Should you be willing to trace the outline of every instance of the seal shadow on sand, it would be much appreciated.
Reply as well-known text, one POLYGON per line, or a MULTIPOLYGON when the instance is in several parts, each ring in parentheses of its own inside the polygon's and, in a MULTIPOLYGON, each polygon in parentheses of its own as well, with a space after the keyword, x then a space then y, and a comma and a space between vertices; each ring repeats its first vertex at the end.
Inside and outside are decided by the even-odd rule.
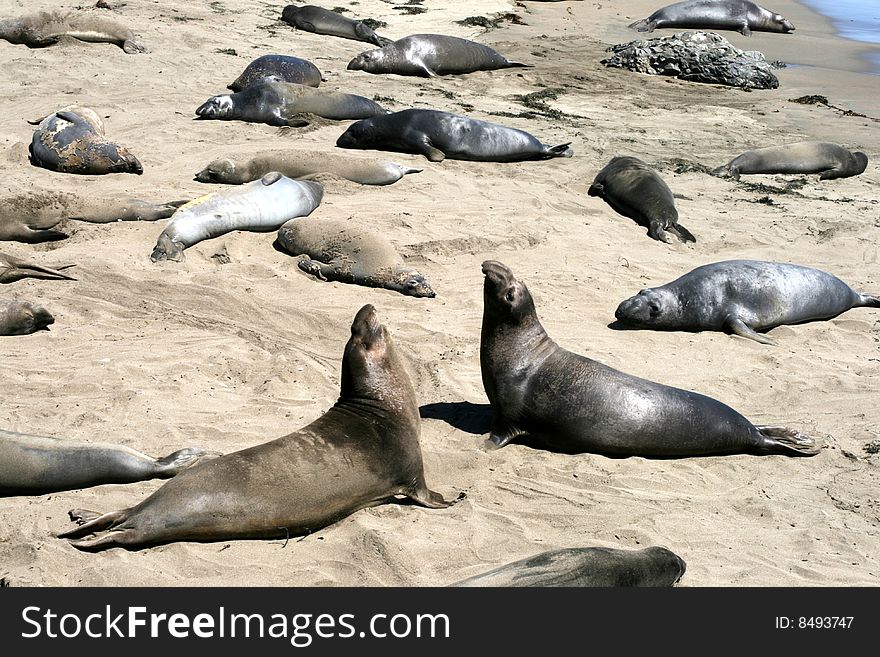
POLYGON ((491 404, 477 404, 466 401, 460 402, 439 402, 422 405, 419 409, 420 417, 424 419, 440 419, 457 429, 475 435, 489 434, 492 417, 491 404))

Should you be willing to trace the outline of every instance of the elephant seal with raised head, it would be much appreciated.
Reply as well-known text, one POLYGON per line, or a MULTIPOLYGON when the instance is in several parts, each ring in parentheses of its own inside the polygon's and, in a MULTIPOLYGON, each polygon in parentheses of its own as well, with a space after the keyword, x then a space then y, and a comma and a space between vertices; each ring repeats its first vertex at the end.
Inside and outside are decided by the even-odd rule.
POLYGON ((22 300, 4 301, 0 300, 0 336, 7 335, 25 335, 48 329, 49 325, 53 324, 55 320, 51 314, 41 306, 22 300))
POLYGON ((322 79, 320 70, 310 61, 297 57, 285 55, 269 54, 257 58, 251 62, 237 79, 226 87, 235 92, 241 91, 256 82, 268 78, 275 78, 282 81, 300 84, 311 87, 318 87, 322 79))
POLYGON ((281 20, 299 29, 318 34, 335 36, 370 43, 379 47, 385 46, 392 41, 376 34, 374 30, 361 20, 350 19, 337 12, 313 5, 298 6, 294 5, 286 5, 282 11, 281 20))
POLYGON ((786 145, 769 147, 748 151, 738 156, 726 164, 711 171, 712 175, 739 180, 741 174, 819 174, 819 179, 824 180, 849 177, 864 173, 868 163, 868 157, 864 152, 852 151, 840 145, 826 142, 807 141, 786 145))
POLYGON ((529 289, 501 262, 487 261, 483 263, 484 283, 484 306, 480 350, 482 381, 493 412, 489 440, 499 447, 523 436, 533 446, 566 453, 590 452, 618 456, 675 457, 745 453, 760 455, 812 456, 821 451, 812 438, 787 427, 756 426, 729 406, 703 395, 634 377, 562 348, 549 337, 539 321, 529 289))
POLYGON ((44 11, 15 18, 0 19, 0 39, 4 39, 14 44, 22 44, 32 48, 44 47, 54 45, 64 36, 82 41, 96 43, 108 42, 117 45, 129 54, 147 53, 151 51, 138 41, 130 29, 114 21, 92 13, 82 12, 44 11))
POLYGON ((652 32, 657 28, 683 28, 737 31, 749 37, 752 31, 762 31, 782 33, 789 33, 795 30, 795 26, 781 15, 764 8, 748 0, 688 0, 669 5, 654 12, 647 18, 632 23, 628 26, 640 32, 652 32))

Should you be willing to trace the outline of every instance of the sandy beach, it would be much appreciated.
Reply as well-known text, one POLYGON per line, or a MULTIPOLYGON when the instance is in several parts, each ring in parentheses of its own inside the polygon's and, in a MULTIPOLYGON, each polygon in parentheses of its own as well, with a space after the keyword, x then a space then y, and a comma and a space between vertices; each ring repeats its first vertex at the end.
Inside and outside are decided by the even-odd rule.
MULTIPOLYGON (((80 552, 54 535, 69 528, 67 509, 113 510, 135 505, 162 485, 161 480, 0 499, 0 577, 11 586, 440 586, 549 549, 591 545, 626 548, 665 545, 688 563, 680 586, 876 586, 880 580, 880 418, 880 311, 859 307, 829 321, 773 329, 774 347, 715 332, 614 331, 608 327, 621 300, 707 263, 737 258, 794 262, 833 273, 861 292, 880 294, 880 122, 880 77, 867 74, 872 45, 841 39, 828 19, 790 0, 769 3, 798 26, 793 35, 721 33, 735 45, 793 65, 778 70, 779 89, 751 92, 609 69, 600 64, 608 46, 643 37, 626 26, 664 4, 648 0, 537 2, 423 0, 416 15, 380 0, 345 3, 354 17, 384 20, 383 37, 436 32, 475 39, 530 67, 423 79, 345 70, 347 62, 370 44, 297 31, 278 20, 285 2, 110 0, 113 11, 93 9, 128 25, 153 52, 130 56, 114 45, 73 42, 36 50, 0 41, 0 191, 6 198, 34 188, 161 201, 193 198, 220 188, 193 181, 193 175, 216 157, 275 149, 322 151, 385 159, 425 170, 382 188, 324 176, 325 197, 311 218, 344 220, 380 231, 432 282, 438 297, 418 300, 385 290, 317 281, 298 270, 295 259, 273 248, 274 233, 235 232, 188 248, 185 262, 151 263, 149 255, 166 221, 97 225, 65 220, 69 239, 43 244, 0 243, 0 250, 50 266, 73 264, 77 281, 22 281, 0 287, 0 298, 38 301, 57 318, 49 332, 2 339, 0 429, 72 440, 119 443, 158 457, 189 445, 228 453, 285 435, 315 419, 338 399, 341 355, 356 311, 371 302, 405 358, 422 407, 421 443, 428 485, 448 498, 467 497, 445 511, 391 504, 365 509, 300 540, 182 542, 136 551, 80 552), (481 262, 499 259, 528 285, 547 333, 562 346, 633 375, 710 395, 759 424, 785 424, 811 435, 825 448, 814 458, 742 455, 661 460, 556 454, 515 444, 494 450, 487 441, 490 412, 480 376, 479 343, 483 304, 481 262), (421 156, 334 148, 349 121, 280 129, 263 124, 194 120, 194 109, 235 79, 253 58, 268 53, 297 55, 313 61, 324 75, 323 88, 376 97, 391 111, 417 106, 455 112, 527 130, 546 144, 572 143, 574 158, 522 163, 429 162, 421 156), (131 149, 144 165, 144 175, 77 176, 38 169, 26 160, 34 120, 72 103, 92 107, 104 117, 108 136, 131 149), (655 167, 676 195, 680 220, 697 242, 664 244, 586 192, 596 173, 615 155, 635 155, 655 167), (732 182, 704 173, 751 148, 816 139, 868 153, 868 170, 856 177, 819 182, 817 176, 759 175, 732 182), (814 93, 865 118, 789 100, 814 93), (493 30, 458 24, 466 17, 507 14, 493 30), (232 262, 211 258, 224 248, 232 262)), ((13 16, 59 4, 1 0, 0 15, 13 16)))

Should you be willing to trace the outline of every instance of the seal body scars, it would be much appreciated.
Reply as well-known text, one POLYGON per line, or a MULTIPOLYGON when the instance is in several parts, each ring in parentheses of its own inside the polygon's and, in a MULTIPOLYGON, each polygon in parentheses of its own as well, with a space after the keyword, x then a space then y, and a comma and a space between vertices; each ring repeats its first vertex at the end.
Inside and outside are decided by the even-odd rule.
POLYGON ((629 550, 600 547, 582 547, 547 551, 528 558, 510 563, 450 585, 461 587, 668 587, 678 582, 685 573, 686 563, 677 555, 664 547, 650 547, 638 550, 629 550))
POLYGON ((97 114, 88 108, 70 106, 43 118, 34 134, 30 146, 30 160, 33 165, 59 172, 92 175, 112 173, 128 173, 143 174, 143 168, 138 159, 124 147, 108 140, 104 135, 104 126, 97 114))
POLYGON ((645 289, 620 304, 616 312, 617 319, 624 326, 664 330, 711 331, 724 331, 772 345, 772 339, 758 333, 782 325, 829 319, 855 307, 880 307, 880 296, 857 293, 835 276, 816 269, 792 264, 745 260, 733 260, 704 265, 663 286, 645 289))
POLYGON ((310 5, 300 6, 288 5, 283 9, 281 20, 299 29, 318 34, 335 36, 360 41, 367 42, 380 47, 387 45, 391 41, 377 35, 374 30, 362 21, 348 18, 336 12, 321 7, 310 5))
POLYGON ((291 56, 270 54, 259 57, 251 62, 237 79, 226 87, 235 92, 241 91, 255 82, 268 78, 276 78, 281 81, 300 84, 311 87, 318 87, 322 79, 320 71, 312 62, 301 58, 291 56))
POLYGON ((300 256, 299 268, 305 272, 314 275, 321 280, 341 282, 388 289, 410 296, 434 298, 435 292, 425 277, 413 268, 406 266, 389 241, 379 234, 364 230, 346 221, 321 220, 293 220, 286 223, 279 229, 278 244, 291 255, 300 256))
POLYGON ((630 27, 641 32, 651 32, 657 28, 683 28, 727 30, 738 31, 747 36, 753 31, 761 31, 789 33, 795 30, 794 25, 782 16, 747 0, 688 0, 669 5, 656 11, 647 18, 631 23, 630 27))
POLYGON ((591 452, 620 456, 672 457, 740 453, 812 456, 820 451, 812 439, 790 428, 755 426, 735 410, 712 398, 635 377, 559 347, 551 340, 538 319, 530 292, 505 265, 494 261, 484 262, 484 309, 480 350, 483 384, 493 410, 490 440, 499 446, 524 435, 530 445, 567 453, 591 452))
POLYGON ((334 120, 361 119, 387 113, 385 109, 373 101, 362 96, 321 90, 295 83, 262 80, 253 83, 240 92, 212 97, 196 110, 198 117, 204 119, 237 120, 265 123, 270 125, 299 127, 308 123, 301 115, 310 114, 334 120))
POLYGON ((72 268, 75 265, 65 265, 54 269, 21 259, 15 256, 0 252, 0 283, 11 283, 26 278, 32 278, 52 280, 77 280, 60 270, 72 268))
POLYGON ((30 334, 42 330, 48 330, 48 326, 54 323, 55 319, 50 313, 41 306, 25 301, 16 300, 12 301, 0 301, 0 336, 21 335, 30 334))
POLYGON ((33 495, 112 483, 126 483, 156 478, 166 478, 218 454, 198 448, 185 448, 162 458, 156 459, 122 445, 71 441, 0 430, 0 495, 33 495))
POLYGON ((98 549, 114 546, 136 547, 181 540, 215 540, 282 537, 313 532, 363 508, 404 496, 427 508, 443 508, 452 504, 426 486, 419 440, 420 420, 415 392, 385 327, 380 324, 373 307, 368 304, 357 313, 343 358, 339 401, 320 418, 287 436, 254 447, 222 456, 181 473, 135 507, 102 515, 60 536, 76 538, 95 532, 99 535, 73 542, 80 549, 98 549))
POLYGON ((667 185, 653 169, 636 157, 615 157, 598 173, 588 191, 588 195, 602 198, 617 212, 648 228, 648 234, 654 239, 670 243, 674 237, 682 241, 694 242, 695 238, 690 232, 678 223, 678 213, 675 207, 673 194, 667 185))
POLYGON ((151 51, 136 39, 130 29, 112 20, 86 12, 73 12, 45 11, 14 18, 0 20, 0 39, 4 39, 14 44, 22 44, 34 48, 49 46, 55 44, 62 37, 69 37, 87 42, 100 43, 105 42, 117 45, 129 54, 146 53, 151 51))
POLYGON ((724 165, 715 169, 710 173, 722 177, 730 177, 738 181, 741 174, 813 174, 818 173, 821 180, 850 177, 864 173, 868 163, 868 157, 864 152, 852 151, 835 143, 808 141, 785 145, 762 148, 745 152, 724 165))
POLYGON ((555 146, 547 146, 525 131, 437 110, 410 109, 354 122, 338 139, 336 145, 343 148, 376 149, 422 154, 431 161, 438 162, 446 158, 464 160, 506 162, 548 159, 558 157, 571 157, 573 152, 568 143, 555 146))
POLYGON ((390 74, 430 77, 439 75, 467 73, 477 71, 529 66, 525 64, 510 61, 490 47, 469 40, 451 36, 432 34, 417 34, 405 37, 375 50, 364 52, 352 59, 346 67, 350 70, 362 70, 369 73, 380 74, 390 74))
POLYGON ((317 208, 323 197, 323 188, 319 183, 311 181, 294 181, 274 171, 256 181, 201 197, 184 205, 175 212, 169 224, 160 235, 151 256, 153 262, 164 260, 183 261, 183 250, 200 241, 220 236, 234 230, 243 230, 257 232, 268 232, 276 230, 287 221, 295 217, 306 216, 317 208))

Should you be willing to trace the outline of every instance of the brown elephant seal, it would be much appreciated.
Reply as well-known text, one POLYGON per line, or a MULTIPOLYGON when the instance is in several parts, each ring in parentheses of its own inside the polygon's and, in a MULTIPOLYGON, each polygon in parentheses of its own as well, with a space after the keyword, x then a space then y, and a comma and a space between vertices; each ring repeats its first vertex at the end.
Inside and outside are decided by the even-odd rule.
POLYGON ((786 427, 756 426, 726 404, 700 394, 659 384, 620 372, 601 363, 561 348, 549 337, 537 317, 534 302, 526 286, 502 262, 484 261, 484 307, 480 351, 483 384, 493 412, 490 440, 499 447, 524 436, 530 445, 560 452, 573 453, 591 452, 616 456, 674 457, 744 453, 812 456, 821 451, 812 438, 786 427))
POLYGON ((77 538, 98 532, 98 536, 72 542, 79 549, 100 549, 114 546, 135 547, 185 540, 206 541, 246 538, 278 538, 311 533, 364 508, 388 502, 399 496, 430 509, 444 508, 452 504, 426 486, 419 440, 420 420, 416 394, 386 328, 380 324, 373 305, 365 305, 355 316, 343 357, 340 398, 332 408, 304 428, 267 443, 222 456, 181 473, 136 506, 94 517, 93 513, 73 510, 70 517, 90 520, 59 537, 77 538))
POLYGON ((156 459, 122 445, 72 441, 0 430, 0 495, 33 495, 114 483, 127 483, 157 478, 168 478, 195 464, 219 454, 196 448, 186 448, 156 459))
POLYGON ((601 198, 617 212, 648 228, 648 235, 654 239, 668 243, 673 241, 673 236, 681 241, 695 242, 694 236, 686 229, 678 223, 678 213, 675 207, 672 192, 656 171, 638 158, 626 156, 613 158, 596 176, 588 191, 588 195, 601 198))
POLYGON ((528 558, 510 563, 450 585, 457 587, 669 587, 678 582, 685 573, 686 563, 677 555, 664 547, 650 547, 638 550, 630 550, 600 547, 582 547, 547 551, 528 558))
POLYGON ((820 174, 818 179, 823 180, 850 177, 864 173, 869 160, 865 152, 851 151, 840 145, 826 142, 807 141, 786 145, 769 147, 748 151, 738 156, 726 164, 713 170, 712 175, 739 180, 741 174, 777 174, 781 173, 820 174))
POLYGON ((630 27, 641 32, 651 32, 657 28, 684 28, 737 31, 748 37, 752 31, 762 31, 784 33, 789 33, 795 30, 794 25, 782 16, 747 0, 688 0, 669 5, 654 12, 647 18, 631 23, 630 27))
POLYGON ((287 150, 263 151, 256 155, 238 158, 221 158, 211 162, 194 177, 196 181, 207 183, 241 184, 255 180, 272 171, 277 171, 290 178, 300 178, 320 173, 329 173, 360 184, 369 185, 388 185, 398 181, 406 174, 420 173, 422 169, 407 167, 390 161, 351 157, 328 152, 306 151, 293 151, 287 150))
POLYGON ((235 92, 241 91, 255 82, 268 78, 276 78, 282 81, 300 84, 317 88, 322 80, 321 72, 312 62, 295 56, 269 54, 257 58, 251 62, 237 79, 226 87, 235 92))
POLYGON ((65 265, 55 269, 43 266, 36 263, 24 260, 15 256, 0 252, 0 283, 11 283, 26 278, 32 278, 52 280, 77 280, 60 270, 72 268, 75 265, 65 265))
POLYGON ((114 21, 90 12, 73 12, 43 11, 19 17, 0 20, 0 39, 4 39, 14 44, 22 44, 32 48, 46 47, 55 44, 64 36, 86 42, 99 43, 105 42, 117 45, 129 54, 147 53, 151 51, 138 41, 130 29, 114 21))
POLYGON ((284 82, 271 78, 253 83, 240 92, 212 97, 195 110, 199 119, 238 120, 281 126, 300 127, 310 123, 303 115, 308 114, 334 120, 363 119, 388 112, 377 103, 360 95, 326 91, 295 83, 284 82))
POLYGON ((509 61, 494 49, 470 40, 457 37, 434 34, 418 34, 408 36, 377 49, 364 52, 352 59, 347 66, 347 70, 359 70, 375 74, 392 74, 429 77, 451 74, 460 74, 478 71, 530 66, 522 63, 509 61))
POLYGON ((336 145, 341 148, 386 150, 421 154, 434 163, 446 158, 477 161, 512 162, 573 156, 569 143, 552 146, 545 145, 525 131, 442 111, 422 109, 409 109, 354 122, 337 140, 336 145))
POLYGON ((282 11, 281 20, 296 28, 318 34, 335 36, 369 43, 381 47, 386 45, 392 41, 376 34, 374 30, 361 20, 354 20, 346 17, 337 12, 313 5, 298 6, 294 5, 286 5, 282 11))
POLYGON ((620 326, 661 330, 724 331, 765 344, 774 344, 773 340, 758 333, 782 325, 830 319, 854 307, 880 307, 880 296, 858 293, 837 277, 820 270, 793 264, 747 260, 731 260, 701 266, 663 286, 645 289, 620 304, 615 314, 620 326))
POLYGON ((126 173, 143 174, 143 168, 138 159, 124 147, 106 139, 103 121, 94 111, 88 108, 69 106, 42 119, 34 133, 29 149, 30 161, 34 165, 58 172, 91 175, 114 173, 126 173))
POLYGON ((279 229, 277 242, 287 253, 300 258, 298 265, 301 270, 323 281, 335 281, 392 290, 408 296, 434 298, 436 293, 425 277, 413 268, 405 265, 393 246, 384 236, 358 227, 347 221, 321 219, 311 220, 294 219, 286 223, 279 229))
POLYGON ((24 335, 43 330, 48 330, 48 326, 54 323, 55 319, 51 314, 41 306, 25 301, 16 300, 10 301, 0 301, 0 335, 24 335))

